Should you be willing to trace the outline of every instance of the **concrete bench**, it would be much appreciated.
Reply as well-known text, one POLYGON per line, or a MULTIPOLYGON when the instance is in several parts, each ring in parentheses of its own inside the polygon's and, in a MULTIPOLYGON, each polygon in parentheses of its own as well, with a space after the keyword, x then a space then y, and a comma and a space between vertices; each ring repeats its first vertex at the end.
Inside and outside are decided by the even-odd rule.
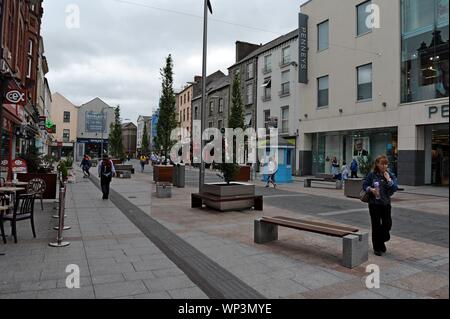
MULTIPOLYGON (((263 209, 263 195, 252 195, 230 196, 224 196, 220 197, 207 193, 202 194, 196 193, 191 195, 191 208, 199 208, 203 207, 203 203, 205 200, 217 203, 221 203, 236 202, 249 200, 253 201, 253 207, 255 210, 262 211, 263 209)), ((219 209, 222 211, 225 209, 219 209)))
POLYGON ((115 164, 115 169, 120 171, 130 171, 131 174, 134 174, 135 172, 133 165, 125 164, 117 164, 116 166, 115 164))
POLYGON ((354 268, 368 261, 368 232, 359 232, 358 228, 346 227, 330 224, 290 218, 288 217, 277 216, 275 217, 263 217, 254 221, 254 242, 258 244, 262 244, 278 240, 278 228, 279 226, 326 235, 343 239, 343 257, 342 261, 344 266, 348 268, 354 268))
POLYGON ((313 187, 311 185, 313 181, 317 181, 327 183, 331 183, 335 184, 336 189, 341 189, 343 188, 343 184, 341 180, 340 180, 325 178, 313 177, 315 178, 306 178, 304 181, 304 186, 305 188, 309 188, 313 187))

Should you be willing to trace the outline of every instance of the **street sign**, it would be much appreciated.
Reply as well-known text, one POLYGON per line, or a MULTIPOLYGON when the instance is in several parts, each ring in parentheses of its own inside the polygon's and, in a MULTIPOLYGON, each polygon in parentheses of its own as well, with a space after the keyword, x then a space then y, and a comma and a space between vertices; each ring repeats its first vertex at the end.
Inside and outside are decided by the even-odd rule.
POLYGON ((26 103, 26 97, 25 92, 19 89, 10 89, 7 91, 5 96, 7 101, 12 104, 18 104, 24 106, 26 103))

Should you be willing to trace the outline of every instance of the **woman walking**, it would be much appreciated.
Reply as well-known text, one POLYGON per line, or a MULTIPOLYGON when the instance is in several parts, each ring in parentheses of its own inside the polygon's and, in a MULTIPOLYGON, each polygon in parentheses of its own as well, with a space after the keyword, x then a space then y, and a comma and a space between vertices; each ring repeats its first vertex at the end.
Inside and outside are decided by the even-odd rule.
POLYGON ((275 161, 272 157, 269 159, 268 168, 268 177, 267 182, 265 187, 268 188, 270 185, 271 182, 275 189, 277 185, 275 180, 275 176, 277 172, 278 166, 276 160, 275 161))
POLYGON ((388 170, 388 166, 389 162, 386 156, 382 155, 377 158, 372 172, 369 173, 363 184, 363 190, 369 194, 369 209, 372 227, 372 242, 375 255, 380 256, 387 251, 385 243, 390 240, 390 231, 392 226, 391 211, 391 197, 398 189, 397 180, 394 174, 390 173, 388 170))
POLYGON ((109 194, 110 184, 113 176, 116 172, 115 173, 115 168, 113 162, 109 159, 107 155, 103 155, 103 160, 99 162, 98 168, 98 172, 101 182, 101 187, 103 195, 102 199, 107 199, 109 198, 109 194))
POLYGON ((91 176, 90 175, 89 169, 90 169, 92 165, 88 155, 86 154, 85 154, 81 163, 81 165, 83 172, 84 175, 83 178, 87 178, 91 176))

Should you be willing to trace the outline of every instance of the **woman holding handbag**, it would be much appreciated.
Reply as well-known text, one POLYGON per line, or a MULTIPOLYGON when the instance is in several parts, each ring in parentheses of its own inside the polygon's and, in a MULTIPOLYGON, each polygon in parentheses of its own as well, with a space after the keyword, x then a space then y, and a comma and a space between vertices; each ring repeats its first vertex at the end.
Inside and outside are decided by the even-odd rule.
POLYGON ((361 197, 361 200, 368 202, 372 228, 372 242, 375 255, 380 256, 387 251, 385 243, 390 240, 390 231, 392 226, 391 209, 391 197, 398 189, 397 180, 394 174, 393 174, 388 171, 388 166, 389 162, 387 156, 383 155, 377 158, 372 172, 368 174, 363 184, 363 191, 366 195, 361 197))

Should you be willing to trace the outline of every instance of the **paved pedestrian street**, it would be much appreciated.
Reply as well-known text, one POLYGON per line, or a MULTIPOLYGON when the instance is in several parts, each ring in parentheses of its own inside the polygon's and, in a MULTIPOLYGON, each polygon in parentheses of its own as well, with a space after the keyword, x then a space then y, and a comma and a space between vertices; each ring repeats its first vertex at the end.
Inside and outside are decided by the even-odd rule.
MULTIPOLYGON (((8 235, 8 244, 0 246, 0 273, 0 299, 15 298, 58 298, 79 299, 83 298, 192 299, 220 298, 235 299, 287 298, 291 299, 342 298, 362 299, 449 298, 448 278, 449 274, 448 221, 448 197, 405 193, 398 194, 393 204, 394 227, 386 256, 374 256, 370 246, 368 262, 353 269, 342 267, 342 241, 336 238, 283 228, 279 228, 279 241, 258 245, 253 242, 253 223, 256 218, 277 215, 350 225, 369 231, 370 222, 366 206, 358 200, 347 199, 337 190, 324 188, 305 189, 300 182, 265 190, 262 183, 256 182, 258 193, 264 194, 264 211, 220 212, 207 209, 191 209, 190 194, 197 191, 195 181, 198 176, 198 170, 186 169, 186 188, 172 188, 172 198, 157 199, 150 166, 142 175, 138 169, 131 179, 113 179, 110 200, 102 200, 97 176, 83 180, 81 171, 76 170, 76 182, 68 184, 67 191, 65 224, 72 228, 64 232, 64 239, 71 244, 64 248, 49 248, 48 243, 55 240, 58 220, 51 217, 56 213, 53 201, 46 201, 43 212, 37 204, 35 209, 37 237, 33 239, 29 222, 18 222, 18 243, 14 244, 8 235), (380 272, 380 288, 366 287, 367 265, 378 265, 380 272), (65 272, 68 265, 79 266, 80 288, 69 289, 71 271, 65 272)), ((207 182, 217 178, 214 172, 207 172, 207 182)), ((9 224, 5 224, 6 233, 10 232, 9 224)))

